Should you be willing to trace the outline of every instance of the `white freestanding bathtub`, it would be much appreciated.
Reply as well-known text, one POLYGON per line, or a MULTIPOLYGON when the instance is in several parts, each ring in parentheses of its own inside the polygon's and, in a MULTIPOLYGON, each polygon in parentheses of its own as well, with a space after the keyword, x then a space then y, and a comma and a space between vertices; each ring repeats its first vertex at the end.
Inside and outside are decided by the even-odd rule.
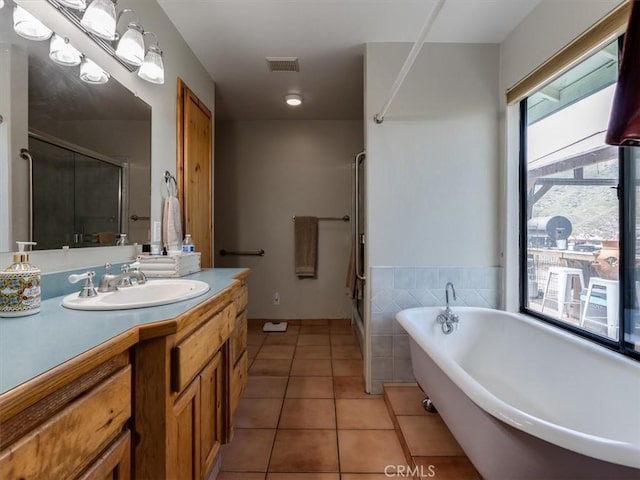
POLYGON ((411 355, 414 373, 419 384, 435 405, 442 418, 485 480, 605 480, 640 479, 640 363, 557 328, 523 315, 483 308, 453 307, 453 312, 459 316, 459 324, 452 334, 444 335, 436 319, 443 307, 412 308, 399 312, 395 317, 411 337, 411 355))

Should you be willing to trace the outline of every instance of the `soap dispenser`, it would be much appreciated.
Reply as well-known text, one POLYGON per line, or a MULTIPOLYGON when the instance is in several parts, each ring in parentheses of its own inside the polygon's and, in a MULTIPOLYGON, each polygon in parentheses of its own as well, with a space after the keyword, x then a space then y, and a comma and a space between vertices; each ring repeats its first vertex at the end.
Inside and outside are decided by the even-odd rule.
POLYGON ((0 272, 0 317, 16 317, 29 315, 39 313, 41 301, 41 271, 29 263, 29 254, 25 250, 25 245, 35 245, 35 242, 17 242, 19 251, 14 254, 13 259, 14 263, 5 270, 0 272))

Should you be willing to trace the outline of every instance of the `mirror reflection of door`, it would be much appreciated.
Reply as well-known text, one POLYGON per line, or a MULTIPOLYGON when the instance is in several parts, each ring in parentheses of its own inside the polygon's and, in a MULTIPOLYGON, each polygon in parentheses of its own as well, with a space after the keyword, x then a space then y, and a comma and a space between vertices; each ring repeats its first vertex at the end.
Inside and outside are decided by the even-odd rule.
POLYGON ((75 150, 69 145, 59 145, 54 142, 31 136, 29 142, 30 151, 33 159, 33 237, 37 244, 37 249, 51 249, 66 245, 73 247, 104 246, 115 246, 116 236, 121 230, 122 209, 121 196, 125 166, 114 160, 109 161, 104 156, 92 155, 86 150, 82 152, 75 150))
POLYGON ((212 267, 212 122, 211 112, 179 78, 178 80, 178 124, 177 128, 178 156, 178 175, 179 193, 181 202, 184 232, 191 235, 197 251, 201 252, 201 267, 212 267))

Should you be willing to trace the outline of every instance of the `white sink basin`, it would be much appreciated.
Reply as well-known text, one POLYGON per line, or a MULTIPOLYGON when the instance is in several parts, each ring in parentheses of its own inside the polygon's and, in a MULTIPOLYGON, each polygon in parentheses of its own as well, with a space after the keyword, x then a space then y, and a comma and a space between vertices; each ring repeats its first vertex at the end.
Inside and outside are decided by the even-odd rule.
POLYGON ((80 310, 114 310, 131 309, 162 305, 183 301, 199 296, 207 292, 210 288, 208 284, 202 281, 186 279, 152 279, 143 284, 121 288, 115 291, 103 293, 98 292, 97 296, 85 298, 80 298, 77 292, 64 297, 62 304, 65 308, 80 310))

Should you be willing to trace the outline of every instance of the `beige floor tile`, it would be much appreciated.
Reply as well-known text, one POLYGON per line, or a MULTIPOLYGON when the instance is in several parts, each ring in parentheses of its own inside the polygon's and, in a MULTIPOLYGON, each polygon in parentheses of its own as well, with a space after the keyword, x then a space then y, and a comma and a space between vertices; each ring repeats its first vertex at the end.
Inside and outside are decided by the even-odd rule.
POLYGON ((299 334, 297 344, 299 346, 322 345, 330 345, 330 335, 326 334, 299 334))
POLYGON ((339 429, 394 429, 394 425, 390 416, 384 399, 380 398, 374 398, 370 399, 336 399, 337 424, 339 429))
POLYGON ((466 457, 448 456, 442 457, 414 457, 415 465, 421 469, 423 476, 428 478, 428 475, 435 479, 442 480, 481 480, 480 476, 471 462, 466 457))
POLYGON ((340 480, 340 475, 337 473, 267 473, 267 480, 340 480))
POLYGON ((254 360, 256 356, 261 347, 262 346, 256 345, 247 345, 247 350, 248 358, 252 360, 253 358, 254 360))
POLYGON ((263 375, 284 376, 289 375, 292 359, 255 359, 249 370, 249 375, 263 375))
POLYGON ((299 333, 302 334, 330 334, 330 325, 301 325, 299 333))
POLYGON ((336 429, 335 406, 333 399, 286 398, 283 405, 278 426, 279 429, 336 429))
POLYGON ((354 334, 331 334, 331 346, 344 345, 357 345, 357 340, 354 334))
POLYGON ((256 357, 258 359, 289 359, 293 358, 296 346, 292 345, 263 345, 260 349, 256 357))
POLYGON ((269 333, 264 341, 264 345, 296 345, 299 335, 295 334, 269 333))
MULTIPOLYGON (((365 391, 364 381, 361 375, 355 376, 333 377, 334 393, 335 398, 366 398, 377 397, 367 394, 365 391)), ((381 396, 376 396, 381 398, 381 396)))
POLYGON ((336 359, 332 359, 333 375, 336 376, 355 376, 362 375, 363 371, 363 361, 360 359, 336 359))
POLYGON ((425 411, 422 405, 422 401, 426 396, 416 384, 408 384, 408 386, 401 386, 385 387, 385 392, 390 403, 393 411, 396 416, 411 415, 418 415, 420 416, 431 415, 425 411))
POLYGON ((412 456, 465 456, 463 451, 440 417, 436 415, 430 415, 428 416, 398 416, 396 417, 408 446, 412 456))
POLYGON ((234 425, 238 428, 277 428, 283 399, 263 398, 242 398, 239 403, 235 415, 234 425))
POLYGON ((384 473, 387 465, 406 465, 406 460, 396 434, 395 430, 338 430, 338 439, 340 455, 340 464, 341 472, 348 473, 384 473))
POLYGON ((259 473, 237 472, 221 472, 219 476, 218 476, 216 480, 265 480, 265 473, 259 473))
POLYGON ((283 376, 263 376, 249 375, 247 386, 241 398, 283 398, 288 384, 289 377, 283 376))
POLYGON ((285 430, 281 429, 277 432, 268 472, 287 472, 291 473, 300 472, 310 473, 315 472, 339 472, 336 430, 285 430))
POLYGON ((359 346, 355 345, 336 345, 331 347, 331 354, 332 358, 337 359, 362 359, 362 353, 359 346))
POLYGON ((221 452, 222 460, 222 470, 230 472, 266 472, 267 470, 276 432, 276 429, 236 429, 234 435, 233 441, 228 445, 224 445, 221 452), (247 452, 252 452, 248 456, 247 452))
POLYGON ((291 376, 332 376, 332 371, 331 360, 327 359, 306 359, 294 358, 291 370, 291 376))
POLYGON ((297 346, 295 353, 295 358, 312 359, 331 359, 331 347, 328 345, 310 345, 308 346, 297 346))
POLYGON ((286 398, 314 398, 318 399, 334 397, 333 388, 333 379, 330 377, 325 377, 317 376, 307 377, 303 376, 297 377, 294 376, 289 378, 286 394, 286 398))

